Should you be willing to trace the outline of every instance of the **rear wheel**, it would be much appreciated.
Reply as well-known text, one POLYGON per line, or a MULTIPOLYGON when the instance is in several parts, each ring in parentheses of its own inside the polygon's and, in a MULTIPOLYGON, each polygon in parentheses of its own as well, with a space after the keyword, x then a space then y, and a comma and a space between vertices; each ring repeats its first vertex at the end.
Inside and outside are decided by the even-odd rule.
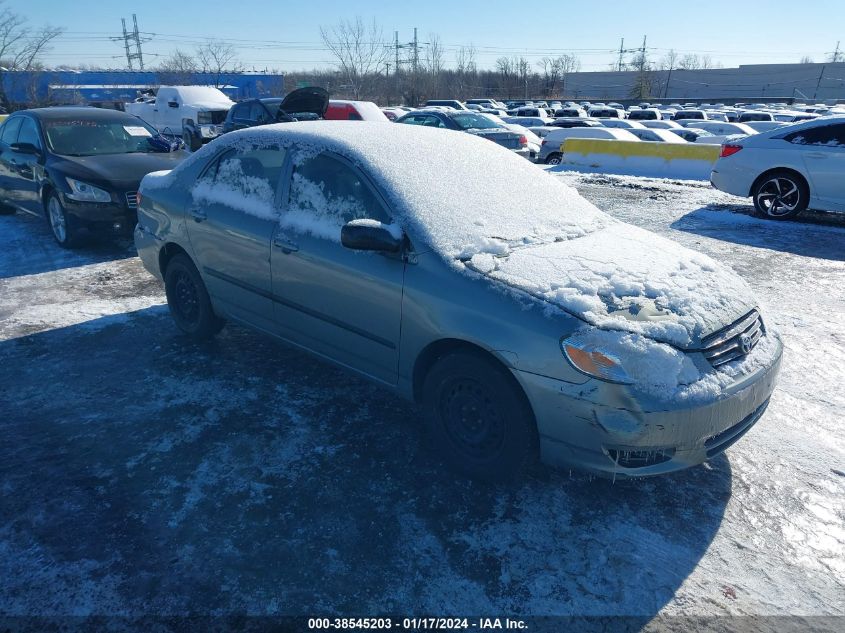
POLYGON ((58 244, 64 248, 73 248, 79 243, 79 227, 76 219, 67 213, 60 201, 57 194, 53 193, 48 198, 46 208, 48 221, 54 238, 58 244))
POLYGON ((437 361, 426 376, 422 391, 428 430, 434 445, 451 467, 472 477, 490 481, 506 481, 515 477, 537 458, 536 426, 533 413, 521 389, 506 369, 481 354, 468 351, 457 351, 448 354, 437 361))
POLYGON ((560 165, 562 158, 562 154, 558 152, 553 152, 546 158, 545 163, 549 165, 560 165))
POLYGON ((167 265, 165 275, 165 290, 170 313, 180 330, 195 340, 204 340, 215 336, 226 323, 214 314, 209 296, 198 270, 188 256, 179 253, 173 257, 167 265))
POLYGON ((809 198, 809 190, 805 181, 794 173, 787 171, 774 171, 759 179, 752 193, 755 208, 758 213, 772 219, 785 219, 793 217, 808 207, 809 198))

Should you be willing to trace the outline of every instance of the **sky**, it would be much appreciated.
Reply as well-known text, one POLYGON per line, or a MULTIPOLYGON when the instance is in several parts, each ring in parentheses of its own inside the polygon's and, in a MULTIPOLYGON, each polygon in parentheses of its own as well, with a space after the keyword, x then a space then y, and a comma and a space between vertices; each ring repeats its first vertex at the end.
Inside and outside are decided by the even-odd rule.
POLYGON ((88 64, 111 68, 126 68, 123 42, 109 39, 121 35, 121 17, 130 25, 133 11, 145 41, 142 45, 146 67, 153 67, 178 48, 189 54, 207 39, 221 39, 235 46, 245 69, 290 71, 332 67, 333 58, 320 39, 320 27, 331 27, 343 19, 360 17, 367 23, 374 19, 390 42, 398 30, 400 44, 409 43, 417 26, 419 42, 427 42, 434 33, 443 45, 446 67, 453 66, 459 47, 473 45, 479 68, 493 68, 498 57, 523 56, 535 63, 545 56, 576 54, 584 71, 606 70, 617 59, 622 37, 626 49, 640 47, 646 35, 649 58, 657 61, 671 49, 684 54, 706 55, 726 67, 765 63, 797 63, 805 55, 817 62, 826 61, 841 39, 845 51, 845 3, 841 0, 733 0, 642 2, 610 0, 561 3, 541 2, 525 3, 488 0, 350 1, 321 0, 314 2, 275 0, 249 4, 208 0, 146 0, 135 2, 120 0, 6 0, 0 5, 27 19, 32 27, 48 24, 66 29, 42 60, 48 66, 88 64))

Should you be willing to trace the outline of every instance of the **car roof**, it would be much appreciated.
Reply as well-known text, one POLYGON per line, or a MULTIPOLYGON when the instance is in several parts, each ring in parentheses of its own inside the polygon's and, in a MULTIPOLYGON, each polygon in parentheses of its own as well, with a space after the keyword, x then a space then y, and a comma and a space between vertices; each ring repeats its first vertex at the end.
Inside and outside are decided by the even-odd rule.
POLYGON ((90 120, 104 120, 137 119, 134 115, 117 110, 91 107, 83 107, 75 106, 73 107, 63 106, 58 107, 36 108, 19 111, 12 114, 30 114, 41 120, 54 120, 71 118, 86 118, 90 120))

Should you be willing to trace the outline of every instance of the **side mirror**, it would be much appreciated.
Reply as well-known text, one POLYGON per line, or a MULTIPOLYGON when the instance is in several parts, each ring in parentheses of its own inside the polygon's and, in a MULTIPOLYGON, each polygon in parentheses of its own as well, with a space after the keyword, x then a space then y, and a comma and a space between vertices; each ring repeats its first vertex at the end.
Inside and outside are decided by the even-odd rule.
POLYGON ((341 230, 341 242, 344 247, 354 250, 396 253, 401 250, 404 236, 400 228, 394 225, 387 225, 375 220, 367 219, 358 219, 345 224, 341 230))
POLYGON ((21 143, 11 143, 10 148, 15 152, 25 154, 36 155, 40 155, 41 151, 33 144, 25 142, 21 143))
POLYGON ((178 108, 179 106, 179 104, 175 101, 170 101, 169 103, 168 101, 168 106, 172 108, 178 108))

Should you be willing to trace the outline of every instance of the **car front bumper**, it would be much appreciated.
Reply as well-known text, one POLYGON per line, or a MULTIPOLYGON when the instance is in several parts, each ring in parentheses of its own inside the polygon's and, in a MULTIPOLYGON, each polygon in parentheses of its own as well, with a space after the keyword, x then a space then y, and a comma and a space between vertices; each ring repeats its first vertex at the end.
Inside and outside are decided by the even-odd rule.
POLYGON ((593 380, 573 390, 573 385, 546 377, 514 370, 534 410, 540 437, 541 461, 553 467, 573 467, 608 476, 639 477, 662 474, 697 465, 721 453, 746 433, 762 415, 768 404, 781 366, 782 346, 778 338, 776 356, 771 364, 744 378, 716 399, 688 408, 646 411, 637 406, 637 401, 624 386, 593 380), (577 397, 576 391, 590 397, 577 397))
POLYGON ((90 230, 100 232, 126 236, 131 235, 137 220, 137 213, 135 209, 116 203, 95 203, 79 202, 62 195, 62 201, 65 211, 80 223, 90 230))

